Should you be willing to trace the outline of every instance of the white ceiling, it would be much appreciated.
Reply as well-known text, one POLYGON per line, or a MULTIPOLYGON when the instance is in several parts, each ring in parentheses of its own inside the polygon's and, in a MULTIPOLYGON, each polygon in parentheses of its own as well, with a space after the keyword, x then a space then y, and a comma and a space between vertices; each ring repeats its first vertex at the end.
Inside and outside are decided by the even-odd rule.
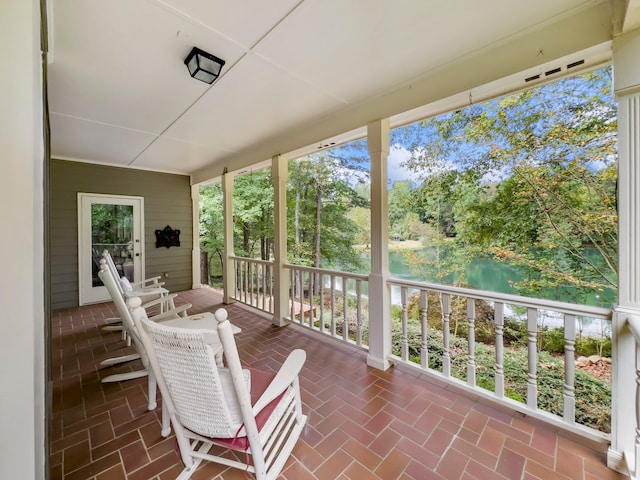
POLYGON ((219 174, 223 168, 244 166, 269 159, 273 154, 298 151, 380 117, 393 115, 458 91, 491 81, 611 39, 612 24, 609 1, 577 0, 110 0, 52 0, 49 94, 53 157, 194 175, 198 181, 219 174), (194 45, 227 61, 220 78, 211 86, 190 78, 183 60, 194 45))

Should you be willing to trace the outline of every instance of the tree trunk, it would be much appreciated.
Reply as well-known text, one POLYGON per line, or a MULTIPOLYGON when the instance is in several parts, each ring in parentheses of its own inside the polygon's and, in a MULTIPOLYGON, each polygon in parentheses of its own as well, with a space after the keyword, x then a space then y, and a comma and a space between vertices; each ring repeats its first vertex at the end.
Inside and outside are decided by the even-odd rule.
MULTIPOLYGON (((316 218, 315 241, 314 267, 320 268, 321 254, 320 246, 321 244, 321 224, 322 200, 322 185, 318 183, 317 187, 316 210, 316 218)), ((314 279, 313 283, 314 289, 313 294, 315 295, 319 294, 319 279, 317 274, 314 274, 314 279)))
POLYGON ((201 284, 210 285, 210 265, 209 256, 207 252, 201 250, 200 257, 200 280, 201 284))
POLYGON ((250 230, 249 225, 245 222, 243 222, 243 255, 247 257, 250 255, 249 249, 250 241, 250 230))

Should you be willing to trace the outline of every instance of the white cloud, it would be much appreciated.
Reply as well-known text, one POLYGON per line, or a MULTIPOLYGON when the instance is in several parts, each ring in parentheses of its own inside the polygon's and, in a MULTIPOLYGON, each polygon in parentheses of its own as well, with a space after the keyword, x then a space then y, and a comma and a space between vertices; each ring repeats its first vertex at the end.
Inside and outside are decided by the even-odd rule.
POLYGON ((388 179, 391 184, 397 181, 404 180, 410 180, 414 175, 402 165, 411 157, 411 152, 404 147, 398 144, 396 144, 391 146, 387 161, 388 175, 388 179))

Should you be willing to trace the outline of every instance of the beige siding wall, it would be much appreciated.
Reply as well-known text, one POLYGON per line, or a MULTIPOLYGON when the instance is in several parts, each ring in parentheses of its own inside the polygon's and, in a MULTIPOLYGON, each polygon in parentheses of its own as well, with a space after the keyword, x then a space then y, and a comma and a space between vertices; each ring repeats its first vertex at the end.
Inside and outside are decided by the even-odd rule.
POLYGON ((190 177, 182 175, 176 175, 58 160, 51 160, 51 280, 52 308, 56 309, 77 306, 79 294, 78 277, 77 192, 137 196, 144 197, 145 273, 147 277, 169 273, 165 280, 168 290, 175 292, 191 288, 192 278, 191 265, 192 237, 192 218, 190 177), (168 225, 180 231, 181 247, 155 248, 155 231, 168 225))

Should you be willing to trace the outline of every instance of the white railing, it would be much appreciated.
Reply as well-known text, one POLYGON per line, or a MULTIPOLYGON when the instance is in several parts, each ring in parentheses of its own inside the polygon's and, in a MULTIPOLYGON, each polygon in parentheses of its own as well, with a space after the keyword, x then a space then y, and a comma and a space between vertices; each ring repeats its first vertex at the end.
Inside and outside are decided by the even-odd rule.
MULTIPOLYGON (((387 283, 392 292, 392 309, 400 309, 400 319, 393 352, 389 359, 394 363, 439 378, 528 415, 544 420, 564 429, 599 440, 610 441, 609 433, 576 422, 576 372, 575 355, 577 336, 586 321, 610 327, 611 310, 607 309, 440 285, 391 279, 387 283), (541 362, 538 339, 546 322, 553 322, 563 330, 564 367, 562 385, 558 387, 560 411, 548 412, 539 408, 540 381, 538 371, 549 367, 541 362), (525 377, 518 386, 525 394, 515 395, 507 387, 511 380, 505 368, 505 359, 510 352, 504 322, 515 318, 526 326, 525 343, 527 355, 523 373, 525 377), (491 370, 491 382, 487 386, 485 371, 479 379, 478 372, 487 366, 477 364, 477 330, 481 325, 479 317, 481 312, 492 326, 492 353, 495 357, 491 370), (440 335, 437 356, 429 347, 427 336, 437 331, 440 335), (466 363, 463 369, 454 370, 454 356, 464 356, 466 363), (466 330, 454 335, 456 323, 463 323, 466 330), (439 325, 433 326, 433 311, 438 311, 439 325), (464 352, 460 351, 459 338, 465 339, 464 352), (430 359, 437 358, 437 367, 430 366, 430 359), (419 312, 411 318, 410 307, 419 312)), ((324 335, 367 349, 369 344, 369 319, 368 276, 331 270, 286 264, 285 269, 289 270, 289 321, 324 335)), ((234 262, 235 286, 232 299, 273 315, 273 262, 233 256, 229 258, 234 262)), ((640 347, 638 347, 638 380, 640 384, 640 347)), ((636 405, 640 406, 640 388, 636 405)), ((640 423, 637 438, 640 446, 640 423)), ((640 318, 636 329, 640 332, 640 318)))
POLYGON ((368 347, 368 310, 365 306, 365 294, 368 284, 368 276, 324 269, 288 264, 284 266, 289 270, 290 312, 289 320, 293 322, 321 333, 364 348, 368 347))
POLYGON ((635 370, 636 374, 635 397, 635 421, 636 425, 635 432, 635 439, 633 452, 627 451, 624 452, 625 459, 627 466, 630 471, 630 478, 637 479, 640 472, 640 383, 640 317, 633 315, 628 317, 627 322, 635 340, 635 370))
POLYGON ((239 302, 253 307, 267 313, 273 314, 273 262, 234 256, 228 258, 233 262, 234 268, 235 287, 230 297, 239 302))
POLYGON ((559 425, 563 428, 600 439, 608 439, 609 435, 598 430, 576 423, 576 399, 575 390, 576 368, 575 364, 576 326, 587 318, 610 326, 611 311, 606 309, 454 287, 397 280, 387 281, 391 288, 400 290, 401 318, 399 348, 396 344, 396 350, 399 354, 392 355, 392 361, 432 374, 508 406, 528 415, 535 416, 559 425), (538 342, 540 320, 552 318, 564 331, 564 382, 562 394, 562 412, 555 415, 538 409, 538 369, 549 367, 538 363, 538 342), (505 390, 505 353, 504 328, 506 315, 512 318, 519 312, 522 319, 526 324, 526 343, 528 355, 526 369, 526 399, 519 401, 507 397, 505 390), (479 366, 476 362, 476 334, 478 301, 483 302, 492 314, 491 322, 495 331, 494 345, 495 351, 495 362, 493 366, 493 391, 476 385, 476 374, 479 366), (466 339, 467 351, 459 354, 466 356, 466 372, 454 379, 452 371, 452 322, 465 321, 467 328, 462 337, 466 339), (442 337, 441 365, 436 369, 429 367, 430 353, 427 342, 427 336, 431 327, 428 321, 428 310, 438 309, 441 323, 438 329, 442 337), (410 325, 419 339, 419 355, 411 357, 409 333, 410 325), (418 320, 410 320, 409 309, 411 299, 419 313, 418 320), (432 299, 437 299, 437 305, 429 305, 429 293, 432 299), (455 301, 459 308, 452 308, 455 301))
MULTIPOLYGON (((321 333, 366 349, 368 345, 368 312, 365 293, 368 285, 368 276, 336 271, 288 264, 284 267, 289 270, 289 315, 288 320, 321 333)), ((273 262, 236 256, 228 257, 233 262, 234 288, 230 296, 234 300, 270 314, 274 314, 273 297, 274 290, 273 275, 273 262)))

